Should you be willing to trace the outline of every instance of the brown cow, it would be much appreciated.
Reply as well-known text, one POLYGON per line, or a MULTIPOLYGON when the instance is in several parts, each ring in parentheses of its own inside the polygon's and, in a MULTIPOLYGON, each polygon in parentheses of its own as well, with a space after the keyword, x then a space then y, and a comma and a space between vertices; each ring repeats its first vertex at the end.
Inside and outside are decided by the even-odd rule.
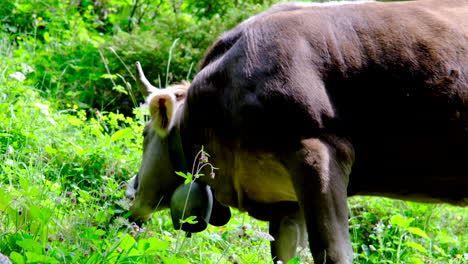
POLYGON ((153 93, 148 97, 152 119, 145 128, 144 155, 139 173, 133 184, 137 192, 131 210, 135 216, 146 220, 154 210, 168 207, 171 195, 183 179, 173 174, 192 162, 197 151, 204 146, 218 170, 215 177, 207 176, 200 178, 211 187, 217 200, 224 205, 238 208, 259 219, 270 221, 270 231, 276 240, 272 244, 272 255, 286 261, 295 255, 295 248, 304 238, 303 215, 307 228, 310 248, 316 263, 352 263, 352 252, 348 229, 347 197, 354 195, 376 195, 423 202, 443 202, 465 207, 468 200, 468 0, 428 0, 390 3, 375 2, 341 5, 324 5, 297 3, 280 4, 247 20, 221 36, 206 54, 198 73, 188 88, 157 90, 150 85, 140 70, 140 83, 153 93))

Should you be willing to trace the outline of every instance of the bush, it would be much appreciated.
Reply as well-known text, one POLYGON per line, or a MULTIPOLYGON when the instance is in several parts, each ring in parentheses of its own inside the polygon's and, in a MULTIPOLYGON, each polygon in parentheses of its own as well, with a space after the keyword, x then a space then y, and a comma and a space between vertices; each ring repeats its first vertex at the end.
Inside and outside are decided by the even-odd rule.
MULTIPOLYGON (((216 39, 221 33, 231 28, 252 14, 257 13, 266 6, 252 5, 242 11, 233 9, 228 12, 222 17, 215 15, 210 18, 199 18, 189 13, 179 12, 175 12, 170 8, 161 10, 155 19, 148 21, 143 21, 138 28, 129 33, 121 31, 112 36, 110 41, 101 46, 113 74, 118 74, 123 77, 115 80, 122 88, 127 86, 123 80, 132 82, 133 78, 130 72, 134 72, 134 62, 140 61, 149 80, 159 87, 166 87, 169 83, 191 80, 198 70, 198 63, 202 58, 205 51, 216 39)), ((118 104, 123 100, 116 100, 112 109, 120 109, 118 104)), ((133 88, 133 92, 141 100, 141 93, 133 88)))
POLYGON ((132 115, 132 108, 144 99, 133 84, 134 63, 140 60, 149 78, 158 86, 166 86, 170 83, 193 78, 204 52, 220 34, 254 13, 267 7, 254 3, 264 1, 241 1, 237 5, 243 9, 211 10, 209 18, 200 17, 199 6, 190 1, 182 5, 176 1, 158 1, 152 4, 148 3, 117 1, 81 1, 73 2, 58 0, 48 3, 44 1, 9 0, 0 8, 1 31, 8 33, 8 40, 15 45, 15 59, 18 65, 23 64, 28 66, 26 73, 30 84, 40 88, 44 97, 55 98, 63 109, 70 101, 81 107, 104 111, 118 111, 127 115, 132 115))

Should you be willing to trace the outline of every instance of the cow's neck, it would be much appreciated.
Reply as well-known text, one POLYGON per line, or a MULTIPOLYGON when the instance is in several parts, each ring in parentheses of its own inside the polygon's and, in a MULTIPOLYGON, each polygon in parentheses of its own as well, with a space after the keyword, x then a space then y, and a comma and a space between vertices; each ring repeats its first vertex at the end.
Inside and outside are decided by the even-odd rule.
POLYGON ((185 162, 184 172, 188 172, 195 173, 190 171, 192 169, 193 165, 196 161, 194 160, 197 154, 200 150, 202 146, 199 140, 197 140, 198 136, 197 130, 193 127, 189 127, 186 121, 188 118, 188 113, 187 108, 185 103, 182 109, 180 118, 178 118, 177 130, 177 134, 179 139, 180 149, 179 151, 183 158, 185 162))
POLYGON ((173 128, 167 139, 168 141, 170 159, 176 171, 187 172, 189 168, 187 164, 187 161, 184 150, 181 136, 180 129, 176 128, 173 128))

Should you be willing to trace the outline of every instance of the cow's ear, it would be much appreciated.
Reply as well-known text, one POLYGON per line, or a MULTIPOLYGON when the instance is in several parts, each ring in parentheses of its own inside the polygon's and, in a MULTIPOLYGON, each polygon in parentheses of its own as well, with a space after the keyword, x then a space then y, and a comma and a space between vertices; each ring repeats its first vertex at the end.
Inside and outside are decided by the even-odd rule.
POLYGON ((148 103, 152 122, 155 129, 159 136, 163 137, 167 136, 174 123, 177 100, 176 96, 172 93, 168 93, 164 90, 160 90, 152 93, 148 98, 148 103))

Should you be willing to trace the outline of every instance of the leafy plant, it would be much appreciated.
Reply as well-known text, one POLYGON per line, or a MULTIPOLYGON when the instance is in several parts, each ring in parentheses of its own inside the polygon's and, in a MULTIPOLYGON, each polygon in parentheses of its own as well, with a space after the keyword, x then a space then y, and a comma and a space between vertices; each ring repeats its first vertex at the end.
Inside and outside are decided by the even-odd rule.
MULTIPOLYGON (((443 237, 440 231, 446 232, 452 228, 449 219, 463 219, 467 217, 466 213, 460 208, 437 205, 420 204, 410 202, 394 201, 382 198, 354 198, 351 203, 356 205, 352 208, 353 216, 350 221, 350 230, 353 235, 357 262, 362 263, 425 263, 429 260, 433 263, 463 263, 466 259, 466 250, 468 246, 462 236, 454 236, 449 248, 442 248, 437 241, 443 237), (459 213, 447 219, 443 216, 447 211, 459 213), (437 227, 432 224, 439 223, 437 227), (451 249, 451 253, 446 252, 451 249)), ((459 231, 466 232, 468 228, 465 224, 459 231)))

